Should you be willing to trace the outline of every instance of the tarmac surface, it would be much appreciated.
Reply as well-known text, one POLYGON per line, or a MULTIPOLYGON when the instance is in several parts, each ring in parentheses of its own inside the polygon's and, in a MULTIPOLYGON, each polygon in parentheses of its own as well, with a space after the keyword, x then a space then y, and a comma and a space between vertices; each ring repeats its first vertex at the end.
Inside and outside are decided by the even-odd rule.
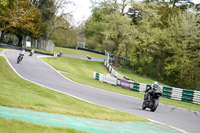
POLYGON ((24 78, 35 83, 45 86, 49 88, 65 94, 70 95, 83 100, 100 105, 106 107, 129 113, 147 118, 167 125, 172 126, 181 130, 192 133, 199 133, 200 129, 200 112, 197 112, 166 105, 160 104, 155 112, 152 112, 148 110, 142 110, 141 108, 143 100, 136 98, 107 91, 73 82, 73 81, 67 79, 58 72, 48 65, 36 57, 40 54, 35 54, 31 57, 28 56, 28 53, 25 54, 24 60, 17 65, 17 57, 20 51, 14 50, 8 50, 4 52, 4 53, 8 60, 8 61, 15 71, 24 78))

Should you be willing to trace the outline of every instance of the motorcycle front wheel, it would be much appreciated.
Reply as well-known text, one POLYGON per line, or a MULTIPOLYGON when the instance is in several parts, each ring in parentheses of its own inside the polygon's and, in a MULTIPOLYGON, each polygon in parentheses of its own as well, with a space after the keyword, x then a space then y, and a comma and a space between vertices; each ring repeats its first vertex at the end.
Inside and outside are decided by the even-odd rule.
POLYGON ((150 109, 150 111, 154 112, 156 110, 159 103, 159 100, 158 99, 154 99, 154 101, 153 105, 150 109))
POLYGON ((18 56, 17 60, 17 64, 19 64, 20 60, 18 56))
POLYGON ((144 111, 146 109, 146 105, 145 101, 143 101, 142 108, 144 111))

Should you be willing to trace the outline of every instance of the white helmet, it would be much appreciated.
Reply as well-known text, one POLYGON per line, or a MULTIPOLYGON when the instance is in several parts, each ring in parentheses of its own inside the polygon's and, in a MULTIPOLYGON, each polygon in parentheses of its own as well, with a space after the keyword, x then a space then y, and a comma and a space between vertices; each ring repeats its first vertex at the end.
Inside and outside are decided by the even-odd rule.
POLYGON ((158 83, 159 82, 155 81, 152 83, 158 85, 158 83))
POLYGON ((154 88, 154 85, 158 85, 158 82, 156 81, 154 81, 152 85, 151 83, 151 87, 154 88))

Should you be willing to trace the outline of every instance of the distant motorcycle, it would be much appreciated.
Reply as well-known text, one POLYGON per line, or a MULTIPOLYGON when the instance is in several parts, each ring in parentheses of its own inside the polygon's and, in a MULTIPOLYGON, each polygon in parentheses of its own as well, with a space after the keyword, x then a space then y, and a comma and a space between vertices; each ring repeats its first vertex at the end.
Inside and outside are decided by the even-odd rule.
POLYGON ((24 48, 20 53, 17 59, 17 64, 19 64, 22 60, 25 53, 25 52, 24 48))
POLYGON ((87 57, 90 61, 91 59, 91 58, 88 54, 87 57))
POLYGON ((145 110, 146 108, 150 108, 150 111, 154 112, 157 108, 159 103, 159 99, 161 95, 162 97, 162 92, 160 86, 158 85, 154 85, 154 86, 151 91, 150 96, 150 101, 149 101, 146 93, 148 93, 147 91, 144 96, 144 100, 142 105, 142 109, 145 110))
POLYGON ((20 54, 17 59, 17 64, 18 64, 22 61, 23 57, 24 56, 20 54))
POLYGON ((34 51, 34 49, 32 49, 29 54, 29 56, 32 56, 34 51))

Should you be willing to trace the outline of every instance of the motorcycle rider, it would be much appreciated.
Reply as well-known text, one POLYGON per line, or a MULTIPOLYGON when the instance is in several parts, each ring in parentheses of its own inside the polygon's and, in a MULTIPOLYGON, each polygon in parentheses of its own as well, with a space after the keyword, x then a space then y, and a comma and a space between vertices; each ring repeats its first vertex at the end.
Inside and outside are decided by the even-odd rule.
POLYGON ((32 56, 34 52, 34 49, 31 49, 29 56, 32 56))
POLYGON ((20 56, 22 56, 23 57, 25 53, 25 52, 24 48, 23 51, 22 49, 19 55, 20 56))
POLYGON ((152 89, 157 87, 158 86, 159 86, 157 81, 154 81, 151 85, 151 86, 146 89, 145 92, 145 98, 149 103, 150 101, 150 97, 152 94, 152 89))
POLYGON ((31 49, 32 54, 34 51, 34 49, 31 49))
POLYGON ((22 60, 25 53, 25 50, 24 49, 22 50, 21 51, 18 58, 21 56, 22 57, 21 61, 22 60))

